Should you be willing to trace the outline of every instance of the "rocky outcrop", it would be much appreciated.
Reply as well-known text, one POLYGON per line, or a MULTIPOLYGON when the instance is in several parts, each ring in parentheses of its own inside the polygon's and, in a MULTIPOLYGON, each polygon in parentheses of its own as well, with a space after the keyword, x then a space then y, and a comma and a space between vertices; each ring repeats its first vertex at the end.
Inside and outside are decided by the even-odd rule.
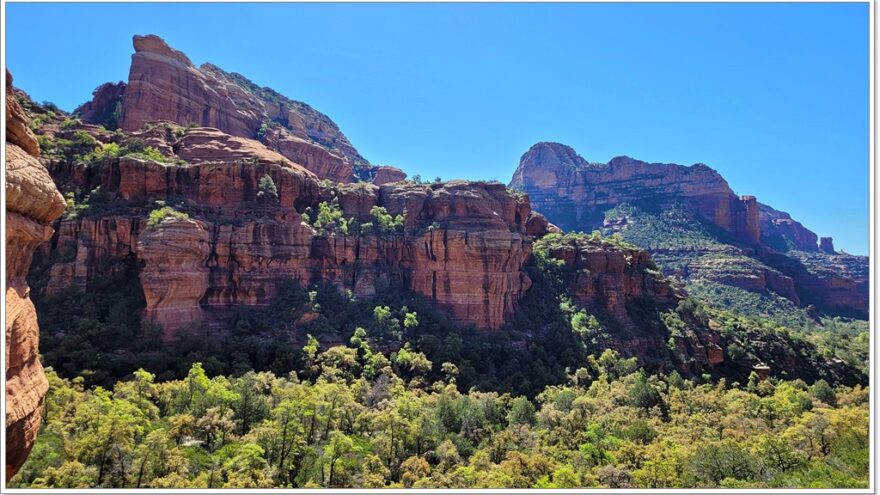
POLYGON ((117 83, 105 83, 94 90, 92 100, 78 107, 74 111, 82 121, 101 125, 108 129, 114 130, 119 124, 119 119, 121 115, 123 98, 127 84, 121 81, 117 83))
POLYGON ((211 254, 210 235, 201 221, 167 219, 155 228, 149 229, 141 236, 137 246, 137 252, 144 265, 141 275, 142 286, 147 305, 146 318, 162 326, 167 336, 179 330, 200 322, 204 319, 200 302, 208 286, 209 271, 206 262, 211 254))
POLYGON ((823 252, 829 254, 836 254, 833 242, 833 238, 829 237, 821 237, 820 240, 819 249, 823 252))
POLYGON ((375 174, 373 179, 373 183, 379 186, 389 183, 401 181, 406 179, 407 174, 398 168, 390 166, 379 166, 375 168, 375 174))
POLYGON ((609 317, 620 327, 612 332, 604 332, 597 337, 599 348, 614 348, 626 356, 637 356, 642 366, 659 371, 677 369, 688 374, 718 366, 724 362, 723 340, 718 334, 702 326, 689 327, 683 332, 671 336, 658 322, 662 319, 659 312, 672 310, 683 297, 657 270, 647 251, 623 246, 596 239, 562 237, 562 241, 551 244, 547 251, 547 256, 561 261, 562 277, 572 298, 593 313, 609 317))
POLYGON ((195 125, 214 128, 233 136, 248 138, 262 138, 280 153, 292 161, 304 166, 322 178, 345 182, 352 180, 352 167, 366 163, 333 121, 304 103, 289 99, 268 88, 261 88, 239 74, 228 73, 209 63, 197 68, 183 53, 170 47, 159 36, 134 36, 134 52, 127 84, 104 84, 95 91, 94 99, 79 108, 84 122, 105 124, 116 109, 115 102, 121 101, 118 126, 126 132, 140 131, 147 123, 161 121, 173 122, 183 126, 195 125))
POLYGON ((869 262, 867 257, 849 255, 844 253, 830 254, 820 251, 811 252, 799 251, 783 254, 771 250, 760 253, 761 260, 793 280, 801 304, 814 306, 822 312, 866 319, 869 315, 868 301, 869 297, 869 262))
POLYGON ((569 292, 576 300, 586 305, 599 305, 601 310, 613 315, 619 320, 628 319, 626 303, 638 298, 646 298, 658 304, 674 304, 681 298, 670 286, 667 280, 659 274, 649 254, 643 250, 626 248, 599 241, 576 241, 572 240, 549 248, 549 256, 562 261, 564 276, 568 284, 569 292))
POLYGON ((675 201, 685 202, 719 227, 731 233, 743 242, 756 244, 760 239, 759 214, 755 198, 751 196, 738 197, 718 173, 704 164, 697 164, 689 167, 672 164, 647 163, 624 156, 614 158, 607 164, 591 163, 582 158, 570 147, 556 143, 537 143, 524 154, 510 184, 514 188, 528 193, 535 208, 565 230, 589 230, 602 227, 605 210, 622 203, 647 204, 659 206, 675 201))
POLYGON ((666 273, 690 283, 709 282, 736 287, 763 294, 770 290, 802 306, 813 305, 820 310, 837 314, 868 315, 867 279, 846 266, 868 266, 866 257, 835 258, 828 242, 821 251, 817 248, 817 236, 786 213, 758 203, 754 196, 736 196, 718 172, 702 164, 690 166, 646 163, 626 157, 613 158, 608 164, 589 163, 568 146, 552 143, 538 143, 523 156, 510 185, 528 193, 536 210, 566 230, 620 232, 626 238, 631 231, 635 243, 647 248, 666 273))
POLYGON ((791 249, 810 251, 816 250, 818 236, 791 217, 788 213, 776 210, 769 206, 763 204, 759 204, 762 239, 763 243, 780 251, 787 251, 791 249))
POLYGON ((426 185, 398 181, 380 186, 364 183, 328 187, 307 171, 251 140, 237 148, 238 139, 212 129, 189 129, 173 147, 189 164, 162 163, 126 157, 106 161, 83 172, 84 166, 58 161, 51 164, 52 175, 69 190, 91 191, 100 188, 109 204, 97 204, 77 218, 61 222, 52 244, 56 260, 50 271, 47 289, 50 293, 72 284, 85 288, 108 264, 99 260, 132 258, 141 268, 140 277, 147 304, 146 317, 164 326, 169 338, 182 328, 202 323, 210 326, 221 321, 227 310, 238 305, 257 306, 269 304, 283 281, 292 279, 304 284, 327 282, 361 296, 370 296, 390 286, 416 291, 446 310, 455 321, 486 329, 498 328, 511 319, 519 299, 531 284, 523 269, 530 255, 532 235, 541 235, 548 229, 546 220, 532 212, 527 197, 511 195, 503 184, 459 181, 426 185), (371 229, 346 233, 319 231, 309 225, 303 211, 334 200, 345 216, 373 225, 371 229), (145 218, 154 199, 173 199, 192 219, 146 227, 145 218), (378 205, 393 216, 404 215, 403 229, 382 233, 370 211, 378 205), (259 202, 260 179, 269 176, 277 188, 277 202, 259 202), (111 208, 114 214, 101 214, 101 208, 111 208), (258 149, 241 151, 245 145, 258 149))
POLYGON ((51 236, 52 230, 48 224, 63 213, 65 203, 45 169, 38 160, 39 147, 27 124, 27 118, 12 94, 12 78, 7 70, 6 119, 6 252, 6 347, 5 351, 6 373, 6 471, 7 479, 16 473, 24 462, 34 442, 40 426, 43 399, 48 388, 48 384, 38 357, 39 332, 36 313, 30 298, 26 278, 35 248, 51 236))

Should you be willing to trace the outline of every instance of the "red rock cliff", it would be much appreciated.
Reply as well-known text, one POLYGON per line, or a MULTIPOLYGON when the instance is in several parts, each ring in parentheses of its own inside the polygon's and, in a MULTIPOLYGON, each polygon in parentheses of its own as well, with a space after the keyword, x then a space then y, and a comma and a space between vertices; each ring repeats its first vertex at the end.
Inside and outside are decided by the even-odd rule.
POLYGON ((115 85, 108 83, 96 89, 93 100, 79 107, 84 122, 106 124, 113 118, 116 102, 120 101, 118 126, 128 132, 140 130, 148 122, 169 121, 185 126, 192 124, 215 128, 234 136, 250 138, 262 137, 276 150, 294 162, 302 164, 322 178, 345 182, 352 180, 354 166, 366 165, 366 161, 355 149, 333 121, 308 105, 287 98, 268 88, 261 88, 239 74, 229 73, 209 63, 197 68, 185 54, 172 48, 158 36, 134 36, 134 49, 128 83, 115 85))
POLYGON ((304 284, 325 281, 367 297, 390 285, 418 292, 448 311, 454 320, 487 329, 498 328, 513 315, 518 300, 531 284, 523 269, 531 253, 531 234, 541 234, 548 224, 531 211, 527 197, 511 195, 503 184, 458 181, 425 185, 397 181, 380 187, 369 183, 325 186, 313 174, 253 140, 231 136, 215 129, 194 127, 170 144, 155 136, 155 145, 188 162, 186 166, 124 158, 108 160, 86 173, 83 166, 54 161, 51 166, 53 175, 65 190, 92 190, 96 187, 125 206, 126 214, 88 216, 60 223, 53 250, 71 254, 53 265, 47 290, 53 293, 73 283, 83 288, 100 272, 101 260, 130 257, 143 264, 141 282, 147 302, 147 317, 163 325, 170 334, 193 323, 220 321, 228 308, 239 304, 257 306, 269 303, 281 281, 291 278, 304 284), (319 232, 304 221, 303 210, 335 198, 346 217, 355 217, 359 223, 373 222, 369 212, 375 206, 385 207, 389 214, 405 216, 403 230, 391 233, 367 232, 319 232), (192 220, 165 222, 154 228, 146 228, 147 200, 178 198, 192 220), (278 194, 277 204, 264 204, 258 200, 259 182, 265 176, 271 177, 278 194))
POLYGON ((27 118, 12 93, 12 78, 7 70, 6 117, 6 287, 6 470, 7 479, 16 473, 24 462, 34 442, 40 426, 42 404, 48 385, 38 355, 39 332, 35 310, 29 298, 29 289, 25 280, 35 248, 51 236, 52 230, 48 224, 60 216, 64 209, 64 201, 46 170, 38 160, 39 150, 35 137, 27 125, 27 118))

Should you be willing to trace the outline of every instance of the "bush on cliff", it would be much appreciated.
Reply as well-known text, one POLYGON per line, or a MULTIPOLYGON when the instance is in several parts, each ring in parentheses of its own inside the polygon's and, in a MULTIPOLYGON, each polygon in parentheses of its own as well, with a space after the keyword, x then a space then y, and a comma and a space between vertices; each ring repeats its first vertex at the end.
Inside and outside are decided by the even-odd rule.
POLYGON ((177 220, 188 220, 190 215, 176 210, 170 206, 164 206, 150 212, 147 223, 147 228, 155 228, 161 225, 163 221, 170 218, 177 220))
POLYGON ((259 181, 257 196, 258 201, 265 201, 273 204, 278 202, 278 195, 277 188, 271 176, 267 175, 262 175, 259 181))

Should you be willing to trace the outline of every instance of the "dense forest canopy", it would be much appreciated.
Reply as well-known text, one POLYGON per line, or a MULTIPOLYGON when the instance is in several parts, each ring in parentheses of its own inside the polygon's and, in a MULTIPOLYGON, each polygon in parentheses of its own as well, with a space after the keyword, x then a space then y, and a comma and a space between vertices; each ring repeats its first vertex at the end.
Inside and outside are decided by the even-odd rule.
POLYGON ((44 429, 31 456, 10 486, 24 487, 205 488, 282 487, 645 487, 662 488, 685 487, 868 487, 868 390, 860 386, 832 388, 825 380, 809 386, 802 381, 760 380, 755 374, 741 387, 723 381, 684 380, 676 371, 667 376, 649 375, 610 349, 570 374, 563 384, 546 387, 535 399, 494 392, 458 391, 458 368, 443 362, 441 380, 427 380, 432 364, 423 354, 404 348, 388 357, 373 349, 359 330, 349 344, 324 348, 312 337, 304 349, 308 368, 283 377, 267 372, 209 378, 200 362, 193 365, 184 379, 156 383, 154 374, 141 370, 111 388, 84 388, 82 379, 65 380, 49 369, 50 389, 45 406, 44 429))

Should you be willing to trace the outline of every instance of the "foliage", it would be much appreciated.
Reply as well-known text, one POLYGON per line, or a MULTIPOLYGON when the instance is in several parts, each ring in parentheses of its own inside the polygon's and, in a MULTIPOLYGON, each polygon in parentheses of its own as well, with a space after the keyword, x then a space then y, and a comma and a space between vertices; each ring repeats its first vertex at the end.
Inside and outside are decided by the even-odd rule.
POLYGON ((370 215, 374 220, 378 228, 380 233, 391 233, 402 232, 404 225, 405 217, 401 214, 394 216, 388 213, 385 207, 373 206, 370 211, 370 215))
MULTIPOLYGON (((614 488, 867 488, 869 464, 868 389, 839 387, 837 406, 810 399, 803 382, 768 380, 761 393, 727 386, 725 382, 671 386, 669 377, 632 370, 619 375, 621 358, 612 352, 590 357, 589 373, 595 378, 547 387, 535 400, 491 392, 461 392, 445 381, 426 381, 412 352, 383 364, 371 378, 362 373, 371 358, 354 347, 335 346, 318 353, 318 341, 311 338, 311 359, 321 364, 317 373, 309 377, 248 371, 238 376, 209 375, 201 363, 194 363, 182 379, 163 381, 141 369, 109 388, 84 387, 81 379, 64 379, 48 367, 49 390, 45 403, 45 422, 34 449, 21 471, 8 482, 14 488, 266 488, 270 487, 381 488, 550 488, 573 487, 614 488), (411 363, 397 370, 393 360, 411 363)), ((381 355, 362 332, 359 350, 381 355)))
POLYGON ((278 202, 278 194, 276 185, 271 176, 267 174, 262 176, 259 181, 257 196, 258 200, 270 202, 274 204, 278 202))
POLYGON ((148 216, 147 225, 148 228, 155 228, 160 226, 165 219, 184 220, 189 219, 189 215, 183 212, 177 211, 171 206, 162 206, 162 207, 151 211, 148 216))

